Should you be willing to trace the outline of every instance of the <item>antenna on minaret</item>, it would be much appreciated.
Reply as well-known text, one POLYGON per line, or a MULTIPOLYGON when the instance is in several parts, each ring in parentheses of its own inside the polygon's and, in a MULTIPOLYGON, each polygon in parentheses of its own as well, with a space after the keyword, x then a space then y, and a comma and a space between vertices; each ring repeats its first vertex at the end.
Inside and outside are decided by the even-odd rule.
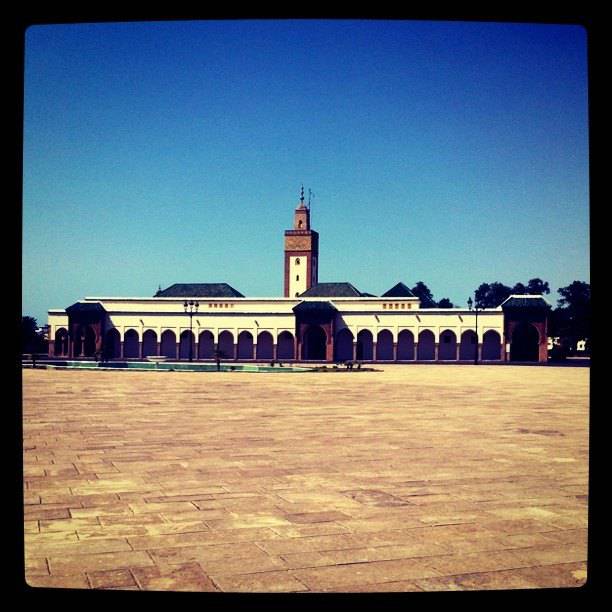
POLYGON ((301 190, 300 201, 303 206, 304 200, 304 187, 302 183, 301 188, 301 190))

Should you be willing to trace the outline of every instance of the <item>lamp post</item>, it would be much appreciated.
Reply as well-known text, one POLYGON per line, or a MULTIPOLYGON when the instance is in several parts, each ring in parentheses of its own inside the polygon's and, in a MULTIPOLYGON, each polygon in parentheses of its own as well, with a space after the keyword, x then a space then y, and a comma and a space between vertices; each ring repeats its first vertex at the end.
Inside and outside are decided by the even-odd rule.
POLYGON ((471 312, 472 306, 474 306, 475 312, 475 326, 476 342, 475 351, 474 364, 477 365, 478 363, 478 353, 479 349, 478 336, 478 307, 476 299, 476 293, 474 302, 471 297, 468 298, 467 303, 471 312))
POLYGON ((193 314, 198 312, 199 304, 197 301, 190 300, 189 302, 187 301, 184 302, 184 308, 185 312, 189 314, 190 319, 190 323, 189 352, 189 361, 192 362, 193 358, 193 352, 192 329, 192 324, 193 314))

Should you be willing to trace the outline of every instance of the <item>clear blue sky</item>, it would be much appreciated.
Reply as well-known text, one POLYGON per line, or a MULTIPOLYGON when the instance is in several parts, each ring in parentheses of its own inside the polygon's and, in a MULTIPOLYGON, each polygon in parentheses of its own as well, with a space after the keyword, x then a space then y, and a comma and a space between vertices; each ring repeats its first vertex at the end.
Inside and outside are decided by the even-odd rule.
POLYGON ((480 283, 499 281, 509 285, 538 276, 551 284, 550 300, 556 304, 558 288, 577 280, 589 281, 589 209, 586 33, 580 26, 564 25, 355 20, 220 21, 52 25, 31 27, 26 33, 24 120, 23 242, 23 312, 45 323, 48 308, 63 308, 86 296, 149 296, 174 282, 227 282, 248 296, 283 295, 283 230, 290 228, 301 184, 313 190, 312 225, 320 234, 319 281, 349 281, 362 291, 381 294, 400 280, 410 286, 422 279, 437 298, 447 297, 460 306, 480 283))

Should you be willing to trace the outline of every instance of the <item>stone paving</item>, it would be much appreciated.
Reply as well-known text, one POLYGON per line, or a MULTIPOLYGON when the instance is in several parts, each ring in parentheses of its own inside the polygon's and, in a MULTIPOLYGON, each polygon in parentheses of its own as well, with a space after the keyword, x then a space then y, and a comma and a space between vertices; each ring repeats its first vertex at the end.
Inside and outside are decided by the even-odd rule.
POLYGON ((589 368, 464 365, 384 365, 379 372, 283 374, 23 370, 25 580, 29 586, 109 589, 253 592, 325 592, 470 590, 581 586, 586 582, 589 368))

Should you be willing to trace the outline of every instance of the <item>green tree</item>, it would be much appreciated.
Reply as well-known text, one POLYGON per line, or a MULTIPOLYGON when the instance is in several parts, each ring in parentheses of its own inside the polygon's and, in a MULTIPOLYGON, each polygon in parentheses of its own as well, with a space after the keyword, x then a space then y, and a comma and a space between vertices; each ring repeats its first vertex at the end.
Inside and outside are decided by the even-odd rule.
POLYGON ((23 316, 21 322, 21 352, 26 353, 37 352, 39 343, 39 337, 36 330, 38 326, 36 319, 30 316, 23 316))
POLYGON ((452 302, 451 302, 449 298, 443 298, 438 302, 437 306, 440 308, 453 308, 454 306, 452 302))
POLYGON ((529 280, 526 288, 527 289, 526 293, 531 294, 540 295, 549 294, 550 292, 549 283, 538 278, 534 278, 529 280))
POLYGON ((418 281, 414 287, 410 289, 412 293, 421 300, 421 308, 436 308, 436 303, 433 298, 433 295, 430 290, 427 286, 423 281, 418 281))
POLYGON ((498 306, 512 294, 512 289, 509 287, 499 282, 494 282, 490 284, 484 283, 479 286, 475 293, 476 303, 475 305, 479 308, 495 308, 498 306))
POLYGON ((562 337, 571 352, 575 352, 577 342, 582 339, 586 340, 588 350, 590 350, 591 332, 591 295, 590 284, 582 281, 574 281, 570 285, 557 290, 561 297, 558 301, 558 308, 554 310, 553 321, 553 328, 557 335, 562 337))

